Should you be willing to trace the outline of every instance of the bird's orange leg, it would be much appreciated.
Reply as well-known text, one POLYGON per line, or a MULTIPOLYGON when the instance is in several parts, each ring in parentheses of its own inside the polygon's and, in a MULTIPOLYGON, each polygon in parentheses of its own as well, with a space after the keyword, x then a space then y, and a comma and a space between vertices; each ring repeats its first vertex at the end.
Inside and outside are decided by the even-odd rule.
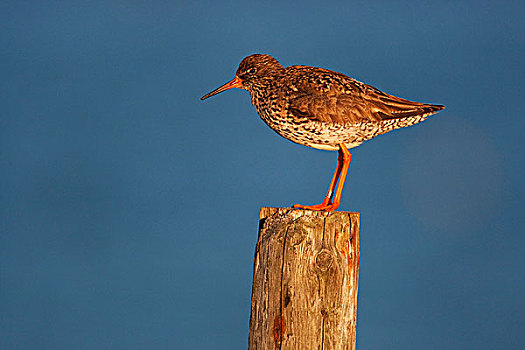
POLYGON ((340 147, 343 154, 343 163, 340 177, 338 185, 337 190, 331 204, 322 210, 329 211, 334 211, 339 207, 344 184, 347 174, 352 157, 351 153, 348 150, 345 145, 341 143, 340 147))
POLYGON ((334 211, 339 205, 343 187, 345 179, 350 163, 352 157, 351 154, 343 143, 339 144, 340 148, 339 150, 337 167, 329 187, 328 193, 321 204, 308 206, 309 205, 302 205, 298 204, 294 205, 294 208, 301 208, 299 209, 334 211), (336 192, 334 197, 334 189, 339 179, 339 183, 336 192))

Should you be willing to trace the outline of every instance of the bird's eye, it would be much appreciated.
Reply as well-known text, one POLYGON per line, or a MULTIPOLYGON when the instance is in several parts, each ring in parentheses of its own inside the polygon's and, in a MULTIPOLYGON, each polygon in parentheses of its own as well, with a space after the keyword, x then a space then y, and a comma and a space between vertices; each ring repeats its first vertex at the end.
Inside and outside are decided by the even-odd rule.
POLYGON ((248 75, 249 74, 255 74, 256 72, 256 68, 253 67, 247 70, 248 75))

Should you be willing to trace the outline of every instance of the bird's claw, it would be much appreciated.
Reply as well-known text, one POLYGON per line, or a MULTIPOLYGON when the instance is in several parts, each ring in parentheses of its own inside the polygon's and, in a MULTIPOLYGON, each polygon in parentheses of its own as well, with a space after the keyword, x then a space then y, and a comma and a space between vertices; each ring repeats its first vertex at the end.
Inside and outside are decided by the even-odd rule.
POLYGON ((318 211, 325 211, 329 212, 333 211, 337 209, 339 205, 339 203, 324 203, 323 201, 323 203, 315 205, 305 205, 295 204, 292 208, 299 209, 309 210, 318 211))

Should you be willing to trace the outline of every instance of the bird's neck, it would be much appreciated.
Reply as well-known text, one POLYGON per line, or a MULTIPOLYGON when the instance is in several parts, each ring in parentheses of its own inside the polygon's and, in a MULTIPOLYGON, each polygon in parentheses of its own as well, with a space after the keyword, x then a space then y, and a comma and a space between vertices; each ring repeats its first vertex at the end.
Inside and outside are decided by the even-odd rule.
POLYGON ((258 100, 266 98, 271 94, 272 88, 276 82, 276 77, 272 76, 267 76, 253 81, 251 85, 247 87, 247 89, 252 97, 252 101, 255 105, 255 100, 258 100))

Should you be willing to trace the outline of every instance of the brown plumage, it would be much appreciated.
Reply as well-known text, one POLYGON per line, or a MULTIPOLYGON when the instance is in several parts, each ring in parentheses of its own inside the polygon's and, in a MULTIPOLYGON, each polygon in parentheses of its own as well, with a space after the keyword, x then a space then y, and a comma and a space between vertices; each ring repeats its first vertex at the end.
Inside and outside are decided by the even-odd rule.
POLYGON ((268 55, 254 54, 242 60, 233 80, 201 98, 204 99, 234 87, 245 89, 249 92, 259 115, 272 129, 282 136, 294 142, 318 149, 339 151, 339 161, 328 194, 322 204, 315 206, 295 206, 303 208, 317 210, 334 210, 339 205, 340 195, 351 156, 347 148, 353 148, 367 140, 395 129, 410 126, 424 120, 430 115, 442 110, 445 106, 414 102, 387 94, 373 87, 339 73, 317 67, 299 66, 292 66, 285 68, 274 58, 268 55), (332 199, 333 191, 340 177, 338 190, 332 199))

